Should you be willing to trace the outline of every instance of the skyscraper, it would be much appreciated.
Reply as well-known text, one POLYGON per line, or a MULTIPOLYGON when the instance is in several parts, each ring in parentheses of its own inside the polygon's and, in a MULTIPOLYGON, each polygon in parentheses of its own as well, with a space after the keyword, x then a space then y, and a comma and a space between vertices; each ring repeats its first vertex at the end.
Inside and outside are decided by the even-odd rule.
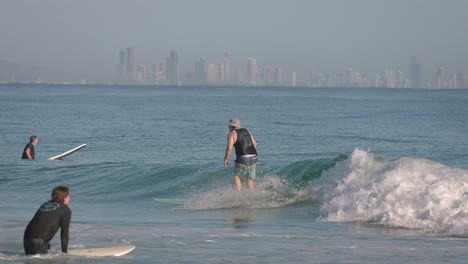
POLYGON ((411 56, 410 66, 411 82, 411 87, 414 88, 423 88, 422 85, 422 74, 421 65, 417 62, 416 57, 417 56, 411 56))
POLYGON ((435 76, 433 85, 432 87, 437 89, 446 88, 447 88, 447 86, 445 82, 445 74, 444 67, 439 67, 437 71, 435 76))
POLYGON ((291 81, 291 86, 295 87, 296 85, 296 72, 292 72, 291 81))
POLYGON ((241 69, 239 66, 236 71, 235 78, 235 83, 239 84, 243 83, 244 80, 241 69))
POLYGON ((219 82, 224 83, 226 81, 225 78, 225 67, 224 69, 225 64, 224 62, 220 62, 218 68, 219 69, 218 74, 218 78, 217 78, 219 82))
POLYGON ((257 81, 257 68, 256 59, 250 58, 248 58, 247 73, 247 80, 249 85, 256 85, 257 81))
POLYGON ((279 65, 276 67, 275 74, 275 83, 278 85, 282 85, 283 83, 283 70, 281 65, 279 65))
POLYGON ((465 77, 463 73, 461 72, 457 72, 459 73, 456 73, 455 77, 455 81, 454 88, 457 88, 461 89, 466 88, 468 87, 465 87, 465 77))
POLYGON ((401 69, 398 69, 396 73, 396 87, 400 88, 404 88, 404 77, 403 73, 401 69))
POLYGON ((395 88, 396 85, 395 76, 392 70, 386 70, 385 73, 385 87, 388 88, 395 88))
POLYGON ((372 85, 376 88, 380 88, 382 87, 381 78, 379 73, 376 73, 374 79, 374 85, 372 85))
POLYGON ((208 64, 207 69, 207 82, 211 84, 217 82, 217 65, 215 64, 208 64))
POLYGON ((346 83, 345 85, 349 87, 350 87, 354 86, 355 82, 353 81, 355 81, 353 77, 354 77, 352 69, 347 69, 346 74, 346 83))
POLYGON ((159 84, 159 66, 155 64, 153 64, 151 68, 151 72, 152 84, 159 84))
POLYGON ((264 80, 266 85, 272 85, 274 80, 273 72, 271 67, 270 66, 266 66, 264 70, 264 80))
POLYGON ((178 53, 175 49, 170 52, 170 56, 166 62, 167 64, 167 76, 169 80, 170 85, 181 85, 180 78, 180 68, 178 60, 178 53))
POLYGON ((231 73, 230 56, 230 51, 226 51, 224 54, 223 67, 223 71, 224 81, 228 83, 231 82, 231 73))
POLYGON ((126 51, 127 58, 126 59, 126 66, 127 76, 127 80, 132 81, 135 79, 134 72, 135 74, 135 52, 134 48, 127 48, 126 51))
POLYGON ((195 76, 196 84, 206 84, 207 80, 207 61, 205 57, 201 58, 195 62, 195 76))
POLYGON ((123 81, 127 80, 127 68, 126 61, 127 57, 126 52, 125 50, 121 50, 119 54, 119 78, 122 82, 123 81))

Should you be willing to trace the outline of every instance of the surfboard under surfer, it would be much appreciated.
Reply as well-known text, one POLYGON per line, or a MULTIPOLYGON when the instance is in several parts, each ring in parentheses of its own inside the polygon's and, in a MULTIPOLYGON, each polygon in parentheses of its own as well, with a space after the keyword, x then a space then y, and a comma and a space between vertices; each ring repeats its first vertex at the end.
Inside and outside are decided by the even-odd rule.
POLYGON ((227 138, 227 145, 224 160, 224 166, 228 167, 229 163, 228 160, 234 146, 236 155, 234 175, 234 182, 238 191, 240 191, 242 187, 241 181, 241 177, 244 177, 250 191, 254 189, 254 180, 256 177, 256 171, 257 153, 256 148, 257 144, 255 139, 251 133, 245 128, 241 128, 241 124, 239 118, 233 118, 228 121, 229 131, 227 138))

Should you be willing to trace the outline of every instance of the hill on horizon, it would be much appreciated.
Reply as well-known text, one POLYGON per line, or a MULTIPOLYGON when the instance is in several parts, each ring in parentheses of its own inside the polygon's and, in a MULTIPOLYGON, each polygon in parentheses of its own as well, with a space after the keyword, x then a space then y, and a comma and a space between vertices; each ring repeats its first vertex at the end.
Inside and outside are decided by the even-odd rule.
POLYGON ((9 61, 0 59, 0 81, 10 81, 14 78, 15 82, 25 82, 48 81, 72 81, 70 82, 78 81, 82 79, 89 79, 90 76, 83 74, 72 73, 64 71, 53 70, 46 67, 39 67, 19 64, 9 61))

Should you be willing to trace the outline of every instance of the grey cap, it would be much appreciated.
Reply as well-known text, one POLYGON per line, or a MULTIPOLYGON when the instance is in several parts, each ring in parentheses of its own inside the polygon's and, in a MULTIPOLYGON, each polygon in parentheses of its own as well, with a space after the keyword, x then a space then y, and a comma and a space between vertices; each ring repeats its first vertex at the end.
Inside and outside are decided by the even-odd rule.
POLYGON ((237 118, 231 118, 228 124, 229 125, 236 128, 241 128, 241 124, 239 119, 237 118))

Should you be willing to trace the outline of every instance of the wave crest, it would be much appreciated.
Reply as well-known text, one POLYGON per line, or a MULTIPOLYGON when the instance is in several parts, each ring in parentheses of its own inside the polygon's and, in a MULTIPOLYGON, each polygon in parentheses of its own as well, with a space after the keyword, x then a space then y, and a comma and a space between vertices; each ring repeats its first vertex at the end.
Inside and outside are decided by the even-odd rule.
POLYGON ((320 180, 337 179, 336 175, 343 175, 335 187, 330 189, 323 197, 320 209, 322 216, 321 221, 370 221, 395 226, 456 235, 468 234, 468 174, 466 170, 448 167, 433 161, 416 158, 403 158, 391 161, 377 158, 367 151, 356 149, 348 160, 344 161, 345 166, 338 166, 325 173, 320 180))

